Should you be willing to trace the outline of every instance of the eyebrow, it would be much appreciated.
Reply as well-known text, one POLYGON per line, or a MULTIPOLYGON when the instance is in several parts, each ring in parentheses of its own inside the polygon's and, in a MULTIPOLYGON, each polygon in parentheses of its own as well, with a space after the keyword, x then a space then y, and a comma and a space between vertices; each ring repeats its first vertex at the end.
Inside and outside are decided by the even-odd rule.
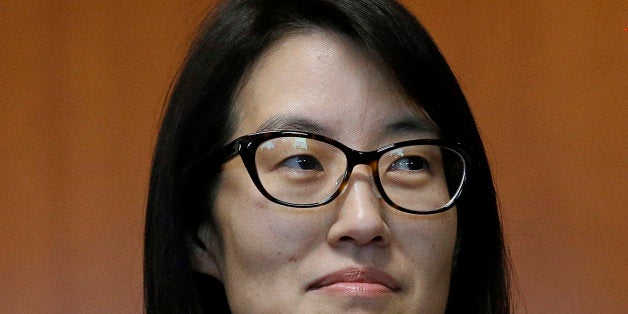
POLYGON ((430 120, 424 117, 408 116, 396 121, 391 124, 387 125, 385 130, 385 134, 390 135, 401 133, 418 133, 422 135, 429 135, 438 137, 440 133, 437 126, 430 120))
POLYGON ((308 118, 290 115, 276 115, 267 120, 258 128, 257 132, 276 131, 287 130, 313 133, 329 137, 332 137, 333 133, 332 130, 308 118))
MULTIPOLYGON (((264 122, 257 130, 257 132, 277 131, 288 130, 319 134, 327 137, 334 138, 335 132, 330 128, 322 125, 309 118, 291 115, 275 115, 264 122)), ((387 136, 402 133, 417 133, 421 135, 433 136, 438 137, 439 133, 438 129, 432 121, 423 117, 418 117, 413 115, 403 117, 386 126, 383 133, 387 136)))

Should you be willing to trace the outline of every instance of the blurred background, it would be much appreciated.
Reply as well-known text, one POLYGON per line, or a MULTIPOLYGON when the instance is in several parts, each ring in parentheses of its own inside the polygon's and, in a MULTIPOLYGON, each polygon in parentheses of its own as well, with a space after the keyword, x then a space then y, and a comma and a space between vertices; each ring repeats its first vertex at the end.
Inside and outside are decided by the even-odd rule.
MULTIPOLYGON (((0 8, 0 313, 142 313, 142 241, 144 209, 152 150, 165 96, 197 25, 211 3, 207 1, 93 1, 63 0, 55 1, 1 1, 0 8)), ((470 103, 486 143, 500 199, 503 221, 516 277, 514 289, 516 313, 624 313, 628 311, 627 197, 624 193, 627 187, 628 5, 625 1, 545 1, 461 2, 405 1, 434 37, 458 77, 470 103)))

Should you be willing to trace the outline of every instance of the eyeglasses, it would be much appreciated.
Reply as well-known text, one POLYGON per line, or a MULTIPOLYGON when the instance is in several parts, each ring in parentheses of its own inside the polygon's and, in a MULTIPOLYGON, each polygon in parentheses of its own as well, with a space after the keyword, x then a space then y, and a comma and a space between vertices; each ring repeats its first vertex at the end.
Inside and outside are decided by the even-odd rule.
POLYGON ((389 205, 401 211, 414 214, 431 214, 445 211, 452 207, 461 193, 467 174, 466 153, 458 147, 436 139, 422 139, 405 141, 387 145, 374 151, 365 152, 354 150, 333 139, 310 133, 291 131, 274 131, 241 136, 218 151, 210 158, 215 162, 224 163, 239 154, 252 180, 260 192, 270 201, 290 207, 307 208, 319 206, 329 203, 342 193, 347 186, 352 169, 357 165, 364 164, 371 168, 375 185, 382 198, 389 205))

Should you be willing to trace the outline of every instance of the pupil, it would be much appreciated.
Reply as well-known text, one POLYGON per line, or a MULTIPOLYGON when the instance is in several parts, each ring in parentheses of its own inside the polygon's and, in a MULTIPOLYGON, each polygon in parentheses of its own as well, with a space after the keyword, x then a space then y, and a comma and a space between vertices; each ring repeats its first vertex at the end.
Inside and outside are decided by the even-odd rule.
POLYGON ((298 158, 297 162, 299 165, 301 169, 315 169, 316 167, 316 161, 312 158, 303 156, 303 157, 298 158))
POLYGON ((416 159, 417 158, 413 159, 407 159, 402 162, 406 169, 413 170, 420 170, 422 167, 423 169, 423 164, 422 160, 416 159))
POLYGON ((417 164, 413 161, 407 161, 406 164, 407 167, 412 170, 417 170, 418 168, 417 164))

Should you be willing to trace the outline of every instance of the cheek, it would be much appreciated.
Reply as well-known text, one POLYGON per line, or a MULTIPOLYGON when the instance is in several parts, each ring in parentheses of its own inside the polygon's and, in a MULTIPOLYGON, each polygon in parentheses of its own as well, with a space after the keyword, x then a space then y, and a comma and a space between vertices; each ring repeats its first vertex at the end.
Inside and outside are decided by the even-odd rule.
POLYGON ((261 277, 265 274, 274 275, 283 268, 289 268, 305 254, 312 249, 315 242, 322 233, 320 225, 316 223, 304 215, 295 214, 294 209, 275 204, 265 198, 257 189, 248 175, 241 165, 240 169, 226 169, 223 173, 223 178, 217 190, 217 195, 214 208, 214 215, 220 234, 223 250, 220 264, 221 272, 228 277, 245 275, 255 277, 261 277))
POLYGON ((450 275, 454 249, 456 240, 457 224, 456 208, 453 208, 446 212, 432 216, 419 217, 412 222, 407 220, 399 224, 400 228, 396 230, 399 240, 400 245, 412 261, 412 264, 417 266, 421 276, 434 283, 443 282, 448 284, 450 275), (403 228, 407 223, 411 223, 412 227, 403 228))

